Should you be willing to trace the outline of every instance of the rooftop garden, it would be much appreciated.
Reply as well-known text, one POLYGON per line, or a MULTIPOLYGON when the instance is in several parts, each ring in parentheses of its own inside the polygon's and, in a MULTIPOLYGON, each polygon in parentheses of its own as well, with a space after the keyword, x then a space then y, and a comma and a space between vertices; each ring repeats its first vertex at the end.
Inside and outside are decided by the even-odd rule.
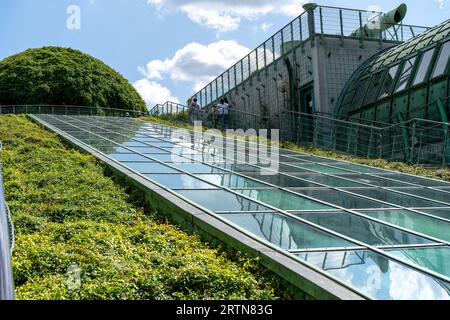
POLYGON ((163 219, 163 214, 146 210, 142 204, 139 196, 109 175, 105 167, 92 156, 83 154, 68 147, 56 135, 46 131, 22 116, 0 116, 0 138, 4 146, 1 156, 4 174, 6 199, 12 211, 16 230, 16 241, 13 260, 17 299, 274 299, 284 295, 277 278, 261 266, 257 260, 250 259, 239 253, 231 256, 218 248, 212 248, 195 235, 189 235, 163 219))

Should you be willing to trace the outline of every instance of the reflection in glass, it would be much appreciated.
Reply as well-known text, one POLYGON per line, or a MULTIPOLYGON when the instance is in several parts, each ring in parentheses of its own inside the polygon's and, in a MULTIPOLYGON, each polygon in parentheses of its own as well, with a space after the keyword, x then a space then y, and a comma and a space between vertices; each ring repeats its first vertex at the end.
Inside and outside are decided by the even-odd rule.
POLYGON ((368 105, 374 103, 378 95, 379 89, 384 75, 384 71, 382 71, 377 73, 373 76, 372 81, 370 85, 369 90, 364 101, 364 105, 368 105))
POLYGON ((239 196, 227 191, 221 190, 180 190, 176 192, 209 210, 216 212, 217 211, 270 211, 270 209, 264 206, 239 196))
POLYGON ((419 196, 425 198, 432 200, 439 201, 443 202, 448 204, 449 205, 444 204, 441 206, 450 206, 450 193, 447 193, 428 189, 424 188, 392 188, 393 190, 397 190, 400 192, 406 193, 419 196))
POLYGON ((419 265, 428 269, 444 275, 450 278, 450 249, 447 245, 442 247, 435 247, 413 248, 404 249, 386 250, 388 252, 403 259, 408 260, 419 265))
POLYGON ((156 162, 121 162, 124 165, 140 173, 179 173, 179 172, 164 165, 156 162))
POLYGON ((283 210, 329 210, 334 208, 312 200, 310 200, 299 195, 294 194, 281 190, 234 190, 253 199, 260 201, 277 208, 283 210))
POLYGON ((186 174, 145 174, 145 176, 151 179, 168 188, 173 189, 216 189, 213 185, 206 183, 198 179, 196 179, 186 174))
POLYGON ((406 89, 409 79, 414 67, 416 59, 416 57, 413 57, 405 62, 401 73, 398 82, 397 87, 395 92, 397 93, 405 89, 406 89))
MULTIPOLYGON (((316 199, 338 206, 342 208, 353 209, 385 208, 392 207, 391 205, 378 202, 372 200, 359 197, 348 194, 338 191, 330 189, 314 190, 315 189, 308 190, 304 190, 290 189, 297 193, 303 194, 316 199)), ((351 190, 354 191, 354 189, 351 190)))
POLYGON ((199 174, 198 177, 209 182, 222 187, 234 189, 239 188, 239 189, 244 188, 260 188, 267 187, 267 185, 261 183, 238 175, 232 174, 199 174))
POLYGON ((361 213, 377 219, 411 230, 446 241, 450 241, 450 223, 432 218, 418 213, 404 210, 381 210, 377 211, 365 211, 361 213))
MULTIPOLYGON (((380 177, 384 177, 402 182, 406 182, 419 185, 420 186, 425 186, 430 187, 435 186, 450 187, 450 183, 442 181, 430 179, 407 175, 401 174, 385 172, 388 174, 384 174, 380 175, 380 177)), ((377 172, 374 174, 378 176, 377 172)))
POLYGON ((423 55, 417 72, 413 83, 413 86, 423 83, 425 80, 426 75, 428 74, 428 70, 430 69, 430 64, 434 54, 435 50, 434 47, 433 49, 426 51, 423 55))
POLYGON ((362 251, 326 252, 302 253, 296 254, 298 258, 321 269, 364 294, 373 299, 388 300, 450 300, 450 283, 440 280, 383 256, 371 251, 361 250, 362 251))
POLYGON ((439 209, 422 209, 418 210, 435 216, 440 217, 445 219, 450 220, 450 208, 441 208, 439 209))
POLYGON ((403 194, 396 193, 392 191, 388 190, 378 189, 353 189, 352 192, 358 194, 373 198, 378 200, 404 207, 414 207, 418 208, 423 207, 423 208, 430 207, 442 207, 442 204, 436 202, 423 199, 417 198, 403 194))
POLYGON ((389 69, 388 74, 387 73, 382 89, 381 87, 380 98, 381 100, 389 95, 395 83, 396 76, 399 69, 399 64, 397 64, 389 69))
POLYGON ((440 76, 444 74, 449 61, 450 55, 450 41, 447 41, 444 45, 443 43, 440 53, 439 57, 437 61, 435 69, 433 73, 433 78, 439 77, 440 76))
POLYGON ((314 228, 302 222, 278 213, 257 213, 253 214, 226 214, 221 216, 241 227, 251 233, 284 249, 293 249, 320 248, 343 247, 352 247, 354 244, 314 228))
POLYGON ((309 221, 354 239, 373 246, 379 246, 409 244, 419 244, 430 243, 431 241, 374 221, 369 220, 365 218, 345 212, 340 212, 336 213, 311 213, 298 215, 301 217, 309 221))

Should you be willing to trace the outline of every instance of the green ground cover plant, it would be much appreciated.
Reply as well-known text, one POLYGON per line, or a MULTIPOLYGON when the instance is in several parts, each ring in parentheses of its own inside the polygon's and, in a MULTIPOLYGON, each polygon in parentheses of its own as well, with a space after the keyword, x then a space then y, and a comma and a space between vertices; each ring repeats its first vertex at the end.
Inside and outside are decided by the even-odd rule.
POLYGON ((283 294, 278 279, 260 265, 258 261, 237 253, 231 256, 218 248, 211 248, 198 237, 184 232, 164 220, 163 215, 156 212, 146 212, 139 200, 139 195, 128 190, 114 178, 105 174, 105 167, 92 156, 83 154, 67 146, 55 135, 41 128, 23 116, 0 116, 0 138, 4 146, 1 156, 5 185, 6 199, 11 209, 16 230, 16 242, 13 258, 13 269, 18 299, 275 299, 283 294), (73 266, 80 271, 79 278, 71 272, 73 266))

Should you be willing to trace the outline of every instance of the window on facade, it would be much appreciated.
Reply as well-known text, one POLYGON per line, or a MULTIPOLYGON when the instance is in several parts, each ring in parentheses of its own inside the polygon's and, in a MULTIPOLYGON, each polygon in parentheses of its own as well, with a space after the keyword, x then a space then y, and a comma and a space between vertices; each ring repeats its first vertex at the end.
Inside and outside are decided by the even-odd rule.
POLYGON ((450 41, 449 41, 442 45, 442 46, 440 54, 437 61, 435 69, 433 74, 433 78, 439 77, 440 76, 444 74, 449 61, 450 55, 450 41))
POLYGON ((399 67, 399 65, 397 64, 389 69, 389 70, 380 93, 380 99, 387 97, 389 95, 392 88, 394 84, 399 67))
POLYGON ((369 84, 370 78, 369 76, 368 78, 362 79, 359 83, 356 89, 356 90, 351 106, 350 111, 356 110, 356 109, 360 108, 366 93, 369 84))
POLYGON ((364 105, 368 105, 374 103, 377 97, 384 73, 384 71, 375 74, 372 79, 371 83, 369 87, 369 90, 366 97, 364 101, 364 105))
POLYGON ((406 89, 415 64, 416 58, 417 57, 414 57, 406 61, 404 65, 398 81, 397 87, 395 91, 396 93, 406 89))
POLYGON ((426 51, 423 55, 414 80, 413 85, 414 86, 420 84, 424 82, 430 68, 430 64, 434 54, 435 50, 434 47, 433 49, 426 51))

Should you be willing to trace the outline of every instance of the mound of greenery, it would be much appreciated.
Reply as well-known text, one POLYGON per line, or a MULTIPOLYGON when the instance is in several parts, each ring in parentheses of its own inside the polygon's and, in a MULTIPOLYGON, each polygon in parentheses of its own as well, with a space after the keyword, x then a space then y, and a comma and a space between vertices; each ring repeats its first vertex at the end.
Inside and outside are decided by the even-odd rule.
POLYGON ((65 146, 57 136, 42 129, 22 116, 0 116, 0 140, 5 144, 1 156, 4 173, 6 197, 12 211, 16 230, 16 243, 13 259, 13 269, 16 285, 16 291, 18 299, 274 299, 279 285, 276 278, 259 266, 258 262, 238 254, 233 259, 216 249, 210 248, 197 237, 181 231, 176 227, 161 220, 157 213, 148 213, 139 205, 138 196, 126 190, 116 181, 104 174, 105 168, 92 156, 85 155, 65 146), (73 273, 78 268, 80 273, 73 273))
POLYGON ((30 49, 0 61, 0 104, 7 105, 39 104, 89 106, 100 108, 112 108, 141 111, 146 111, 145 103, 130 83, 118 73, 99 60, 79 51, 67 48, 55 47, 46 47, 37 49, 30 49))

